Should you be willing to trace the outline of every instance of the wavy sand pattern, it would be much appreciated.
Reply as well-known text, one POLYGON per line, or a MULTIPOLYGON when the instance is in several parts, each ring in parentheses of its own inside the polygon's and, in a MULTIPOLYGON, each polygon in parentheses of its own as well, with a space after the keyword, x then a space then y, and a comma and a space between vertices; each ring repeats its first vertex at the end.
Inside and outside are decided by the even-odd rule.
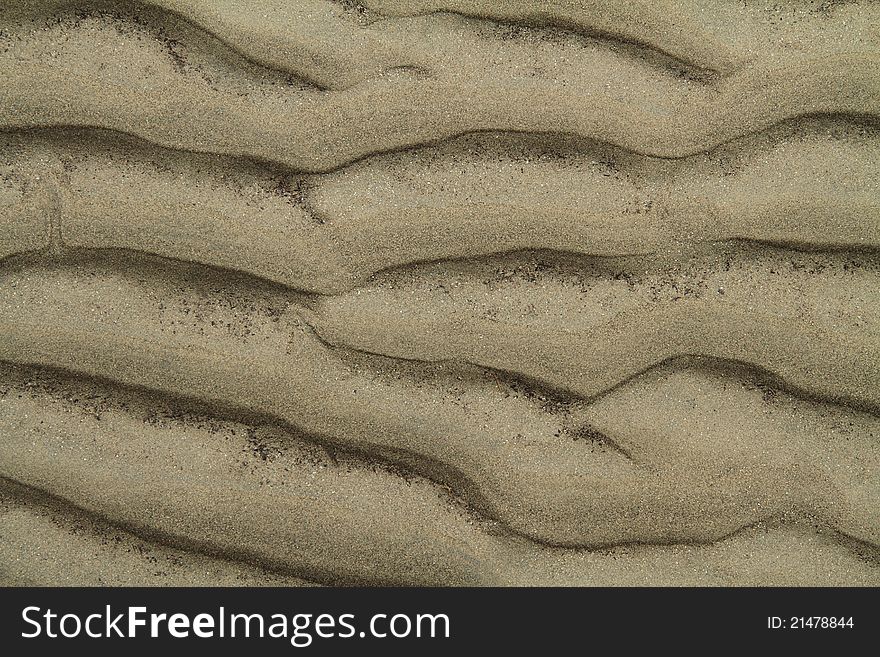
POLYGON ((872 2, 654 2, 397 0, 260 2, 11 0, 0 9, 0 489, 0 584, 298 585, 877 585, 880 580, 880 6, 872 2))

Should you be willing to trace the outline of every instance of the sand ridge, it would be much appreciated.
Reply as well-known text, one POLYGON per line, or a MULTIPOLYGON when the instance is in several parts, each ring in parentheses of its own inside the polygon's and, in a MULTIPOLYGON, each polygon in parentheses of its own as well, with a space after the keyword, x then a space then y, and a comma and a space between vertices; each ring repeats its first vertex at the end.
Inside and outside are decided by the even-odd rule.
POLYGON ((461 58, 462 52, 443 47, 453 30, 475 27, 509 40, 526 37, 536 40, 603 42, 629 49, 634 55, 694 76, 722 77, 759 60, 801 58, 805 52, 824 55, 853 51, 876 52, 880 36, 877 27, 877 8, 870 3, 788 2, 665 2, 661 4, 639 0, 612 4, 600 1, 490 2, 370 0, 366 3, 335 0, 259 0, 245 9, 235 2, 210 0, 149 0, 122 2, 71 0, 47 0, 35 9, 31 0, 15 0, 5 3, 4 16, 9 21, 56 14, 65 9, 146 12, 157 22, 157 13, 184 20, 258 65, 298 75, 321 89, 343 89, 390 71, 405 69, 436 75, 461 58))
MULTIPOLYGON (((1 307, 5 320, 0 359, 69 370, 257 414, 274 416, 329 444, 339 444, 414 466, 448 484, 474 491, 470 499, 521 532, 542 541, 575 545, 606 544, 627 535, 632 540, 658 540, 665 537, 706 540, 757 520, 751 498, 763 479, 785 469, 770 459, 762 442, 768 431, 782 444, 783 460, 797 464, 785 487, 789 492, 803 485, 802 476, 813 485, 827 477, 798 469, 815 458, 798 459, 789 443, 822 431, 823 421, 804 434, 800 411, 788 420, 796 429, 779 432, 774 421, 742 440, 753 441, 759 472, 739 462, 743 480, 733 498, 738 508, 709 521, 705 515, 725 498, 714 486, 715 471, 728 472, 720 453, 709 450, 698 468, 680 466, 706 437, 707 423, 693 437, 697 445, 679 448, 658 488, 653 462, 642 476, 635 455, 641 447, 626 428, 633 410, 622 410, 607 437, 596 430, 578 398, 502 375, 496 368, 480 372, 464 366, 413 381, 399 373, 394 360, 378 357, 353 358, 347 349, 329 348, 303 317, 314 316, 305 303, 257 284, 216 290, 217 279, 169 262, 128 263, 121 268, 110 257, 38 268, 23 265, 4 280, 13 293, 1 307), (619 499, 603 494, 609 485, 640 510, 639 522, 621 512, 619 499), (689 489, 690 503, 682 505, 678 491, 689 489), (660 512, 665 503, 676 512, 660 512)), ((862 427, 865 457, 875 449, 876 419, 870 414, 839 408, 862 427)), ((743 394, 743 408, 763 407, 763 392, 746 379, 725 394, 743 394)), ((827 366, 838 368, 837 388, 865 375, 862 369, 843 370, 831 351, 827 366)), ((690 415, 669 400, 656 404, 684 427, 690 415)), ((500 354, 518 336, 514 324, 500 317, 510 328, 498 341, 500 354)), ((445 348, 465 349, 466 340, 437 332, 445 348)), ((563 355, 575 348, 572 342, 545 337, 544 350, 556 344, 563 355)), ((353 317, 339 323, 352 335, 363 334, 362 324, 353 317)), ((705 390, 703 403, 717 411, 717 398, 705 390)), ((550 369, 574 382, 578 370, 550 369)), ((770 481, 764 503, 772 505, 776 482, 770 481)), ((721 437, 732 430, 725 421, 716 425, 721 437)), ((630 343, 622 355, 639 353, 630 343)), ((613 400, 627 385, 607 393, 613 400)), ((380 328, 388 323, 378 318, 372 325, 380 328)), ((874 535, 873 521, 862 530, 874 535)), ((638 374, 627 370, 614 380, 638 374)), ((807 449, 825 451, 818 442, 807 449)), ((743 426, 747 413, 732 425, 743 426)), ((746 458, 734 450, 733 460, 746 458)))
MULTIPOLYGON (((19 458, 4 458, 3 480, 52 490, 65 499, 112 520, 136 535, 147 531, 154 540, 249 558, 264 567, 327 583, 504 584, 546 582, 546 578, 563 575, 565 583, 595 584, 612 579, 634 582, 649 581, 657 568, 663 577, 687 578, 690 567, 719 583, 765 582, 764 562, 779 544, 797 546, 808 524, 799 529, 756 523, 707 546, 697 544, 661 549, 650 545, 614 548, 600 552, 542 547, 500 534, 464 510, 429 482, 362 464, 338 454, 332 456, 279 430, 246 427, 165 408, 155 400, 148 408, 119 389, 110 397, 104 387, 6 368, 3 422, 39 415, 42 424, 18 420, 17 439, 3 445, 19 458), (739 561, 738 546, 748 546, 758 557, 739 561), (376 551, 379 535, 391 540, 376 551), (92 493, 96 488, 107 493, 99 499, 92 493), (119 466, 106 469, 110 458, 119 466)), ((871 551, 828 531, 821 532, 795 579, 775 579, 779 582, 813 581, 819 571, 853 584, 876 581, 871 551)), ((18 519, 7 509, 5 526, 18 519)))
POLYGON ((68 247, 128 249, 252 273, 300 290, 329 294, 347 291, 379 271, 423 260, 456 259, 523 249, 541 249, 601 256, 647 254, 737 239, 789 245, 802 249, 833 248, 875 249, 880 241, 880 187, 875 174, 880 160, 880 143, 873 128, 818 120, 790 126, 719 149, 710 155, 672 162, 634 157, 590 142, 575 150, 571 145, 500 135, 475 136, 405 154, 376 157, 328 175, 297 176, 241 161, 151 148, 142 143, 89 132, 49 133, 7 133, 3 147, 0 211, 15 230, 0 247, 0 256, 48 246, 55 237, 68 247))
POLYGON ((751 65, 709 86, 663 72, 605 46, 572 44, 564 54, 555 43, 514 41, 453 26, 449 39, 422 36, 417 43, 443 43, 461 64, 439 77, 403 68, 343 90, 322 91, 280 76, 274 69, 254 69, 251 63, 210 47, 181 52, 194 37, 171 38, 150 28, 149 21, 87 13, 10 24, 5 33, 2 60, 8 78, 0 97, 0 127, 79 126, 100 127, 135 135, 166 147, 245 156, 308 171, 328 171, 374 153, 400 149, 476 131, 557 132, 599 139, 648 156, 679 157, 696 154, 792 118, 817 114, 875 115, 880 99, 876 48, 847 51, 751 65), (536 104, 545 108, 539 114, 528 109, 536 104))
POLYGON ((0 9, 0 453, 0 583, 306 585, 877 585, 880 577, 880 309, 877 253, 880 236, 880 101, 878 4, 869 2, 665 2, 389 0, 281 2, 11 0, 0 9))

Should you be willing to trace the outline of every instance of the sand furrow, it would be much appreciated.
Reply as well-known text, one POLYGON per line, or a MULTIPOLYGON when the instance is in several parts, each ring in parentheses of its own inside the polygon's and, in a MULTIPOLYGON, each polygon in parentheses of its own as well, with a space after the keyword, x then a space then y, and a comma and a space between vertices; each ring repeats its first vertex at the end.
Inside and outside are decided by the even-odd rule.
POLYGON ((659 3, 648 0, 611 3, 601 0, 362 0, 363 6, 387 16, 415 16, 433 12, 454 12, 521 25, 553 25, 591 35, 600 35, 640 44, 697 67, 713 69, 722 73, 734 71, 762 57, 784 57, 804 50, 825 52, 862 47, 876 49, 880 43, 877 26, 876 5, 839 4, 824 2, 773 2, 735 3, 723 0, 704 2, 676 0, 659 3))
POLYGON ((99 14, 10 24, 4 29, 0 61, 7 78, 0 92, 0 126, 7 128, 62 126, 99 127, 132 134, 170 148, 227 154, 271 161, 304 171, 327 171, 378 152, 397 150, 476 131, 557 132, 593 138, 645 155, 684 158, 795 117, 818 114, 877 115, 880 104, 877 51, 847 52, 756 64, 709 86, 662 72, 603 45, 544 46, 527 41, 510 43, 458 27, 450 28, 460 42, 450 46, 458 57, 469 47, 480 62, 433 77, 404 68, 339 92, 310 89, 267 69, 257 70, 248 62, 152 32, 149 24, 99 14))
POLYGON ((375 0, 362 4, 317 0, 299 0, 296 4, 279 0, 259 0, 245 8, 236 3, 211 0, 148 0, 125 2, 90 0, 12 0, 6 3, 0 21, 73 10, 84 11, 124 12, 147 16, 153 22, 174 24, 180 17, 250 60, 270 68, 294 73, 325 89, 343 89, 395 69, 411 68, 437 76, 472 63, 453 45, 460 31, 476 30, 502 40, 529 40, 534 44, 601 40, 643 59, 687 75, 701 76, 728 75, 756 62, 814 56, 831 56, 844 52, 876 52, 880 47, 876 6, 833 5, 828 3, 740 5, 719 1, 697 7, 691 2, 664 3, 636 2, 611 4, 603 2, 467 2, 440 0, 407 2, 375 0))
MULTIPOLYGON (((830 404, 812 404, 754 384, 748 375, 687 369, 684 379, 697 397, 678 403, 674 398, 684 384, 675 377, 637 377, 604 397, 619 414, 551 394, 485 370, 372 358, 324 346, 300 316, 308 310, 284 290, 233 282, 217 273, 177 263, 127 260, 116 263, 101 260, 9 266, 1 284, 10 293, 0 303, 0 359, 59 368, 281 420, 328 445, 339 445, 409 466, 452 487, 475 507, 519 533, 547 543, 577 545, 637 542, 715 540, 756 521, 785 512, 804 510, 860 540, 876 541, 877 528, 870 501, 876 494, 876 417, 830 404), (657 398, 652 410, 681 429, 660 430, 648 440, 626 427, 641 406, 626 405, 627 394, 657 398), (839 425, 854 428, 845 444, 823 439, 839 425), (720 417, 719 395, 729 401, 720 417)), ((327 331, 328 317, 341 318, 348 299, 341 299, 335 315, 320 303, 313 314, 327 331)), ((824 375, 844 387, 855 376, 837 364, 824 375)), ((406 314, 391 323, 399 335, 407 334, 406 314)), ((552 338, 528 346, 532 354, 553 346, 552 338)), ((350 335, 366 335, 354 315, 350 335)), ((520 336, 515 323, 506 320, 511 338, 520 336)))
POLYGON ((63 502, 7 480, 0 480, 0 585, 61 586, 300 586, 309 584, 296 578, 275 575, 241 563, 218 559, 141 539, 63 502))
POLYGON ((880 585, 880 2, 807 0, 602 1, 596 0, 9 0, 0 7, 0 576, 0 584, 657 585, 880 585))
POLYGON ((292 74, 318 88, 340 90, 399 69, 421 70, 430 59, 417 45, 420 34, 408 35, 406 28, 413 23, 419 25, 425 22, 406 19, 381 26, 367 26, 357 13, 327 0, 262 0, 246 4, 208 0, 39 0, 8 0, 0 10, 0 20, 9 23, 37 18, 44 19, 57 15, 101 12, 108 16, 126 15, 161 26, 177 46, 179 38, 173 33, 183 31, 191 38, 204 42, 215 41, 257 65, 292 74), (181 25, 182 18, 190 25, 181 25))
POLYGON ((550 254, 514 255, 481 261, 443 262, 389 272, 347 294, 318 299, 306 315, 321 337, 333 344, 399 358, 436 361, 465 361, 491 368, 511 371, 583 397, 592 397, 650 366, 677 355, 694 354, 761 365, 799 390, 876 409, 880 404, 880 314, 877 307, 878 271, 871 257, 840 253, 807 253, 741 247, 701 254, 594 260, 562 258, 550 254))
POLYGON ((297 177, 239 160, 152 148, 143 143, 94 132, 6 134, 0 142, 0 223, 13 229, 0 240, 0 256, 43 247, 50 241, 49 220, 55 218, 60 240, 72 247, 129 249, 246 272, 298 289, 333 294, 351 289, 378 271, 420 261, 471 257, 526 248, 595 255, 645 254, 708 242, 736 239, 788 244, 803 248, 880 248, 880 140, 873 129, 816 121, 782 128, 699 157, 678 161, 643 159, 594 144, 549 143, 510 135, 472 136, 437 147, 374 158, 332 174, 297 177))
MULTIPOLYGON (((33 501, 33 488, 47 490, 59 504, 72 504, 137 534, 145 533, 162 541, 235 556, 244 562, 297 573, 323 582, 549 584, 598 584, 693 583, 754 584, 831 582, 864 584, 878 581, 876 550, 840 538, 820 525, 805 524, 750 526, 711 545, 621 546, 595 552, 549 548, 504 536, 456 504, 443 491, 418 477, 406 476, 337 453, 332 457, 316 446, 274 427, 245 425, 184 412, 154 397, 26 370, 4 368, 0 406, 0 476, 25 484, 33 501), (794 573, 780 572, 773 562, 780 549, 793 550, 803 562, 794 573)), ((74 545, 135 564, 131 577, 143 576, 143 541, 123 535, 112 549, 97 547, 91 534, 100 523, 86 515, 77 529, 69 508, 60 521, 52 518, 58 512, 9 502, 4 495, 0 524, 7 546, 23 540, 51 558, 64 560, 65 550, 57 545, 65 532, 74 545), (141 544, 133 558, 127 547, 141 544), (22 525, 42 530, 22 532, 22 525)), ((193 572, 192 561, 232 579, 254 575, 251 566, 221 565, 188 553, 169 560, 167 548, 146 547, 147 555, 171 562, 171 577, 193 572)), ((87 572, 96 565, 84 562, 75 567, 87 572)))

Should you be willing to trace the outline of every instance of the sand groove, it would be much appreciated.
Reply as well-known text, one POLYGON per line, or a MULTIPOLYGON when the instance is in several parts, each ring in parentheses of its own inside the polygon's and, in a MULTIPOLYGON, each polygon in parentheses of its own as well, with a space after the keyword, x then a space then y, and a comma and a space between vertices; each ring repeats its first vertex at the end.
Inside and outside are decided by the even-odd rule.
POLYGON ((812 2, 734 4, 721 0, 696 6, 689 2, 656 3, 644 1, 611 4, 599 1, 492 2, 369 0, 364 4, 330 0, 258 0, 245 8, 235 3, 220 3, 209 0, 149 0, 118 2, 91 0, 44 0, 35 11, 30 0, 9 0, 1 17, 8 21, 53 14, 63 9, 145 12, 156 22, 171 20, 149 9, 163 10, 206 32, 249 60, 269 68, 291 72, 324 89, 344 89, 389 70, 410 68, 438 76, 456 59, 452 48, 444 49, 458 30, 475 28, 502 38, 577 42, 577 36, 613 43, 617 47, 635 46, 635 55, 696 76, 729 75, 761 59, 796 59, 807 53, 826 56, 851 51, 876 52, 880 43, 877 6, 812 2), (434 36, 439 46, 423 38, 428 34, 434 36))
POLYGON ((511 371, 584 397, 597 395, 623 379, 676 355, 693 354, 762 365, 795 387, 817 395, 851 400, 877 409, 880 405, 878 345, 880 341, 880 311, 869 302, 880 285, 876 265, 870 258, 841 254, 807 254, 741 246, 703 255, 679 256, 671 262, 664 256, 572 262, 549 255, 501 257, 484 261, 444 262, 384 273, 372 283, 344 294, 318 299, 305 314, 320 336, 331 343, 398 358, 437 361, 461 360, 500 370, 511 371))
POLYGON ((324 293, 344 292, 376 272, 423 260, 470 257, 531 247, 600 256, 642 254, 734 239, 793 245, 799 248, 877 249, 880 244, 880 183, 875 175, 880 165, 880 140, 873 129, 815 121, 743 141, 709 155, 673 163, 637 158, 589 143, 581 151, 563 143, 527 143, 512 135, 477 136, 411 153, 374 158, 332 174, 300 177, 239 161, 150 148, 146 145, 88 132, 8 134, 0 146, 1 218, 16 229, 0 246, 0 256, 49 244, 48 219, 58 219, 60 240, 72 247, 129 249, 248 272, 302 290, 324 293))
MULTIPOLYGON (((644 476, 639 471, 641 446, 617 422, 632 422, 631 412, 621 412, 608 431, 596 435, 592 406, 581 409, 577 398, 503 381, 491 371, 437 368, 430 376, 413 364, 354 355, 325 346, 302 317, 313 318, 320 334, 329 332, 327 317, 337 317, 336 330, 347 324, 347 335, 359 335, 365 323, 345 308, 345 296, 311 304, 262 285, 217 288, 217 275, 169 262, 125 263, 126 275, 112 258, 12 268, 3 284, 14 292, 0 307, 4 337, 0 342, 0 359, 62 368, 92 376, 109 376, 115 381, 276 417, 326 442, 421 463, 421 472, 430 473, 438 463, 452 469, 439 475, 451 486, 462 476, 473 491, 472 501, 519 532, 549 543, 592 545, 625 540, 707 540, 757 520, 747 494, 769 476, 768 490, 776 490, 775 474, 786 469, 770 462, 761 440, 771 428, 742 436, 745 443, 753 442, 767 473, 758 477, 750 468, 733 496, 735 508, 712 523, 705 520, 708 509, 724 500, 711 482, 724 460, 710 449, 707 463, 677 471, 706 435, 696 434, 697 443, 677 449, 665 483, 653 480, 654 453, 644 476), (676 490, 686 487, 697 502, 690 510, 645 515, 643 524, 629 517, 619 501, 602 493, 613 484, 625 498, 641 500, 636 508, 658 499, 675 508, 676 490), (694 471, 702 473, 692 485, 683 483, 694 471)), ((847 370, 829 332, 825 378, 838 388, 856 389, 872 376, 865 360, 847 370)), ((876 417, 840 407, 839 412, 859 419, 865 449, 871 451, 876 417)), ((796 489, 802 476, 814 483, 824 478, 805 465, 815 459, 796 460, 788 485, 796 489)), ((746 407, 762 406, 763 391, 745 381, 738 386, 746 407)), ((842 498, 832 509, 847 509, 841 527, 860 524, 847 515, 867 512, 842 498)), ((510 328, 495 350, 500 355, 520 333, 507 317, 496 317, 510 328)), ((781 338, 776 344, 778 363, 790 358, 790 373, 797 375, 802 364, 784 352, 781 338)), ((685 407, 677 407, 658 406, 685 427, 689 418, 685 407)), ((558 344, 562 355, 577 347, 570 342, 546 338, 544 349, 558 344)), ((438 331, 442 344, 465 351, 453 335, 438 331)), ((678 293, 646 285, 637 296, 678 293)), ((807 380, 803 387, 819 394, 828 392, 821 382, 807 380)), ((722 422, 718 440, 730 440, 730 429, 722 422)), ((574 382, 581 373, 556 365, 574 382)), ((867 336, 862 351, 869 353, 876 341, 867 336)), ((755 351, 754 362, 763 363, 770 357, 755 351)), ((718 413, 717 398, 702 401, 718 413)), ((870 490, 870 477, 853 488, 870 490)), ((737 316, 717 320, 716 330, 737 316)), ((760 505, 775 503, 769 491, 760 505)), ((787 328, 794 331, 798 321, 789 319, 787 328)), ((576 344, 588 341, 569 332, 576 344)), ((856 268, 845 276, 859 280, 856 268)), ((607 395, 613 400, 626 386, 607 395)), ((394 325, 404 331, 410 327, 398 321, 394 325)), ((597 383, 584 375, 584 385, 597 383)), ((436 289, 425 275, 426 288, 436 289)), ((791 455, 790 444, 779 448, 791 455)))
POLYGON ((259 69, 231 52, 198 46, 196 35, 171 38, 150 28, 148 21, 90 13, 13 22, 4 31, 0 62, 7 75, 0 97, 0 127, 91 126, 133 134, 166 147, 252 157, 307 171, 327 171, 377 152, 400 149, 480 130, 564 133, 598 139, 648 156, 679 157, 696 154, 792 118, 820 114, 877 115, 880 102, 877 49, 852 50, 753 64, 710 86, 658 70, 602 44, 550 44, 508 40, 457 25, 450 26, 448 39, 434 32, 418 38, 419 43, 441 43, 440 50, 456 62, 440 76, 428 75, 404 67, 341 91, 324 91, 299 84, 271 69, 259 69), (546 109, 539 113, 528 110, 536 104, 546 109))
MULTIPOLYGON (((138 534, 145 531, 161 541, 238 555, 269 567, 330 583, 526 583, 543 582, 562 573, 568 582, 598 583, 607 578, 635 583, 649 579, 657 566, 674 579, 687 578, 688 566, 704 571, 713 581, 738 584, 766 580, 767 561, 778 547, 802 545, 810 524, 784 530, 775 522, 749 526, 709 545, 604 547, 600 552, 554 549, 503 536, 461 507, 428 481, 362 463, 338 453, 333 455, 272 427, 249 427, 190 414, 117 390, 110 394, 99 387, 37 373, 5 369, 2 424, 16 423, 15 438, 3 444, 3 478, 44 489, 138 534), (737 556, 744 547, 755 552, 748 560, 737 556), (98 500, 91 492, 97 488, 107 493, 98 500), (400 536, 400 527, 412 527, 408 535, 400 536), (111 470, 104 467, 107 459, 118 465, 111 470), (684 557, 687 567, 672 566, 684 557), (27 420, 37 414, 41 424, 27 420)), ((814 544, 795 581, 808 582, 830 576, 852 583, 876 582, 876 553, 839 538, 818 524, 819 532, 807 541, 814 544)), ((0 527, 16 536, 16 516, 29 511, 14 507, 0 516, 0 527)))
POLYGON ((580 1, 322 0, 236 2, 200 0, 12 0, 0 8, 0 449, 0 584, 789 585, 878 585, 880 581, 880 35, 877 2, 580 1))
POLYGON ((211 558, 137 537, 58 499, 3 478, 0 485, 0 585, 55 586, 139 586, 150 585, 181 586, 300 586, 309 583, 293 577, 270 574, 243 563, 211 558))
POLYGON ((645 0, 623 3, 608 3, 601 0, 553 0, 533 3, 509 0, 364 0, 363 5, 386 16, 412 16, 435 12, 453 12, 522 25, 552 25, 582 33, 636 43, 669 56, 699 69, 728 74, 764 57, 799 56, 803 46, 792 53, 781 44, 796 42, 807 45, 814 52, 830 53, 836 50, 861 48, 877 51, 878 38, 876 6, 825 2, 737 3, 714 0, 700 3, 677 1, 659 3, 645 0), (857 31, 858 35, 854 40, 852 31, 857 31))

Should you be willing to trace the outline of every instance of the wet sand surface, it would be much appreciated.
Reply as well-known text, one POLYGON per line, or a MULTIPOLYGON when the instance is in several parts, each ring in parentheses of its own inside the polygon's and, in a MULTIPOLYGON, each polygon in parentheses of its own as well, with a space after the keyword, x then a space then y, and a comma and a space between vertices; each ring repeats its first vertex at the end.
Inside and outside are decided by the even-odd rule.
POLYGON ((872 2, 664 2, 391 0, 189 1, 10 0, 0 10, 0 454, 0 583, 51 585, 878 585, 880 578, 880 5, 872 2))

